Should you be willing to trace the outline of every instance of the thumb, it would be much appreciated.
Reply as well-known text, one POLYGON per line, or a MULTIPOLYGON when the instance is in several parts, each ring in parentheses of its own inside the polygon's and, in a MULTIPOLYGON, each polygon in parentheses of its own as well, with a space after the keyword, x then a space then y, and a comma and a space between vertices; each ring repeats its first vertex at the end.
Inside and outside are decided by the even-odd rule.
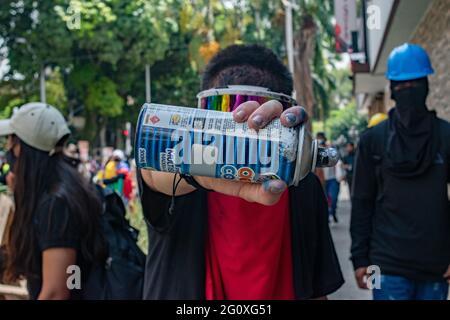
POLYGON ((269 206, 276 204, 279 200, 283 192, 286 190, 287 186, 285 182, 281 180, 270 180, 261 184, 247 183, 243 183, 239 191, 239 196, 245 200, 252 202, 257 202, 264 205, 269 206))

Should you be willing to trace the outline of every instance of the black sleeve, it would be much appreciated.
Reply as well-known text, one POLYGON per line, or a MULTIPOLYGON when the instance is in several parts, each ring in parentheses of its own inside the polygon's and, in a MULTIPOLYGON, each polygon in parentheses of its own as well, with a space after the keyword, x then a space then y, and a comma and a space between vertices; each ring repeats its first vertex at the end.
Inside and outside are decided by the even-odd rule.
POLYGON ((185 208, 189 208, 198 196, 204 196, 205 192, 204 190, 196 190, 185 195, 173 197, 153 190, 145 183, 139 170, 137 170, 137 178, 143 213, 143 215, 146 221, 155 231, 162 232, 168 231, 176 218, 177 212, 181 211, 185 208), (173 209, 171 213, 170 209, 173 203, 173 209))
MULTIPOLYGON (((450 136, 449 134, 447 141, 447 183, 450 184, 450 136)), ((450 194, 449 192, 449 196, 450 198, 450 194)))
POLYGON ((79 220, 74 213, 71 212, 67 206, 65 200, 55 197, 51 197, 42 203, 42 205, 37 209, 34 220, 38 245, 41 251, 51 248, 70 248, 79 249, 80 237, 80 227, 79 220))
POLYGON ((447 168, 447 183, 450 184, 450 154, 449 152, 447 163, 449 164, 447 168))
POLYGON ((292 228, 294 275, 294 285, 297 299, 310 299, 325 296, 332 293, 341 287, 344 281, 339 262, 331 235, 328 223, 328 207, 326 198, 320 182, 317 176, 311 173, 303 180, 302 180, 298 187, 290 189, 291 205, 292 211, 292 228))
MULTIPOLYGON (((446 138, 445 139, 446 143, 447 157, 447 183, 450 184, 450 124, 449 127, 449 132, 446 138)), ((449 195, 450 197, 450 194, 449 195)))
POLYGON ((137 172, 137 178, 139 190, 139 193, 142 205, 143 215, 146 220, 148 224, 155 228, 164 228, 168 223, 168 219, 167 215, 171 202, 171 197, 165 194, 154 191, 150 188, 147 185, 143 179, 139 169, 137 172))
POLYGON ((317 270, 314 274, 314 289, 312 298, 316 298, 328 295, 334 292, 340 288, 344 282, 344 281, 334 244, 329 227, 328 216, 328 205, 327 200, 320 183, 319 179, 314 179, 314 187, 317 196, 315 198, 316 203, 315 214, 317 218, 317 225, 316 229, 317 235, 317 244, 315 256, 315 265, 317 270))
POLYGON ((372 157, 369 151, 370 147, 370 136, 367 134, 362 136, 357 151, 355 165, 352 188, 352 206, 350 232, 352 241, 351 248, 351 259, 353 263, 354 269, 370 265, 369 256, 370 237, 372 228, 372 217, 374 213, 377 188, 376 175, 376 168, 372 157))
MULTIPOLYGON (((450 122, 440 119, 438 119, 437 124, 439 125, 440 141, 443 154, 444 153, 447 166, 447 183, 450 184, 450 122)), ((449 196, 450 198, 450 194, 449 192, 449 196)))

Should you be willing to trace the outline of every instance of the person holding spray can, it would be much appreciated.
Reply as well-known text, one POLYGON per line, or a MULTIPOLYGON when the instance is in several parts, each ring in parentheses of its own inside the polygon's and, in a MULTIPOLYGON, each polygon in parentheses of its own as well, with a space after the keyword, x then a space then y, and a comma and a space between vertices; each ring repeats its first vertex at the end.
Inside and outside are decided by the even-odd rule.
MULTIPOLYGON (((144 289, 144 299, 301 299, 322 298, 338 289, 342 285, 343 280, 327 221, 327 202, 319 181, 311 172, 296 186, 288 187, 283 180, 268 180, 261 184, 250 183, 198 176, 180 179, 177 174, 140 169, 137 173, 143 210, 149 232, 149 246, 144 289)), ((231 85, 249 85, 269 88, 273 91, 290 95, 293 85, 290 73, 273 52, 264 47, 256 45, 233 45, 218 53, 209 63, 203 75, 202 90, 231 85)), ((301 107, 295 106, 284 111, 281 102, 270 100, 262 104, 254 101, 246 101, 237 105, 233 112, 235 122, 247 122, 249 128, 257 130, 264 128, 272 119, 279 118, 283 126, 294 127, 306 121, 307 115, 301 107)))

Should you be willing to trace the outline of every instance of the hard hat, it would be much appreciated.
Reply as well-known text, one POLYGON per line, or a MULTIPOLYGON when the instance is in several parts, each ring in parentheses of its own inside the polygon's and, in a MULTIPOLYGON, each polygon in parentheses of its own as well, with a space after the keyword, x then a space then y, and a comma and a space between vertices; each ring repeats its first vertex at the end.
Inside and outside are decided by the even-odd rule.
POLYGON ((421 46, 413 44, 406 43, 393 49, 388 58, 386 77, 390 80, 400 81, 411 80, 421 78, 434 73, 429 57, 425 50, 421 46))
POLYGON ((370 119, 367 127, 370 128, 375 126, 384 121, 388 119, 388 116, 384 113, 375 113, 370 119))

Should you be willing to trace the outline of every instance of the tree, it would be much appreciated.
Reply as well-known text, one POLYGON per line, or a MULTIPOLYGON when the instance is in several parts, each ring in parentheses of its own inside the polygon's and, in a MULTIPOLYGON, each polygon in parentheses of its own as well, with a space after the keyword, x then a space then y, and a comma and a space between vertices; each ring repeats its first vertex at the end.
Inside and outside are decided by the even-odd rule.
POLYGON ((366 117, 358 113, 356 109, 356 104, 353 99, 347 106, 341 109, 331 111, 330 116, 326 124, 328 135, 332 140, 335 140, 342 136, 348 141, 353 141, 355 137, 351 137, 351 130, 361 133, 366 129, 367 125, 367 121, 366 117))
POLYGON ((306 13, 302 18, 302 23, 300 29, 297 34, 294 41, 295 54, 294 73, 294 86, 296 94, 296 99, 299 104, 305 108, 308 114, 312 117, 314 116, 314 110, 315 100, 313 87, 314 87, 313 77, 311 69, 311 60, 313 56, 314 50, 316 32, 317 28, 312 16, 306 13))
POLYGON ((1 1, 0 24, 1 53, 6 51, 11 70, 5 79, 12 79, 18 75, 22 78, 20 91, 22 100, 38 99, 38 74, 45 65, 50 71, 49 82, 47 86, 50 95, 48 101, 67 105, 66 109, 70 115, 81 115, 89 118, 85 133, 86 137, 93 138, 92 133, 103 130, 95 130, 97 125, 103 126, 107 124, 106 118, 118 118, 123 112, 124 105, 128 97, 134 95, 131 91, 134 83, 137 82, 146 64, 152 64, 163 58, 169 47, 170 33, 178 28, 174 15, 178 1, 137 0, 133 1, 115 0, 107 0, 83 1, 79 0, 35 1, 30 0, 18 1, 1 1), (69 25, 75 11, 80 17, 79 25, 75 26, 69 25), (61 90, 61 80, 67 90, 61 90))
POLYGON ((61 61, 60 57, 69 56, 72 44, 72 40, 70 32, 67 28, 65 23, 58 15, 54 9, 55 6, 62 5, 67 1, 60 0, 52 1, 40 1, 24 0, 20 1, 8 0, 2 0, 0 10, 0 36, 3 40, 2 47, 7 49, 10 68, 9 74, 20 73, 27 80, 35 76, 45 66, 57 65, 65 67, 69 61, 61 61))
MULTIPOLYGON (((231 44, 246 43, 259 43, 271 48, 286 62, 286 54, 284 36, 284 9, 280 0, 200 0, 196 1, 174 0, 59 0, 52 1, 19 0, 2 0, 0 4, 0 52, 9 58, 10 70, 0 85, 0 91, 9 93, 0 97, 1 107, 6 106, 4 114, 8 114, 15 103, 39 99, 39 73, 44 66, 50 71, 47 75, 47 100, 59 106, 68 117, 80 116, 86 118, 85 129, 77 133, 79 137, 91 140, 97 139, 96 144, 115 144, 117 134, 127 120, 135 123, 139 109, 145 100, 144 69, 147 64, 151 66, 153 101, 181 105, 195 106, 200 83, 200 73, 209 60, 218 50, 231 44), (103 138, 98 140, 98 132, 102 132, 103 138)), ((330 109, 335 108, 336 83, 334 74, 326 67, 335 61, 331 21, 332 13, 331 0, 321 1, 301 0, 299 11, 295 11, 295 30, 301 30, 297 34, 297 60, 295 83, 299 102, 308 108, 311 116, 324 119, 330 109)))
POLYGON ((334 52, 334 28, 332 24, 333 9, 331 0, 319 1, 301 0, 299 12, 300 16, 298 28, 294 41, 295 59, 295 66, 294 79, 297 101, 305 107, 309 114, 313 117, 323 118, 329 108, 330 95, 336 88, 334 84, 335 80, 330 72, 327 71, 326 66, 329 65, 333 66, 333 61, 339 58, 334 52), (321 113, 317 112, 319 108, 321 113))

